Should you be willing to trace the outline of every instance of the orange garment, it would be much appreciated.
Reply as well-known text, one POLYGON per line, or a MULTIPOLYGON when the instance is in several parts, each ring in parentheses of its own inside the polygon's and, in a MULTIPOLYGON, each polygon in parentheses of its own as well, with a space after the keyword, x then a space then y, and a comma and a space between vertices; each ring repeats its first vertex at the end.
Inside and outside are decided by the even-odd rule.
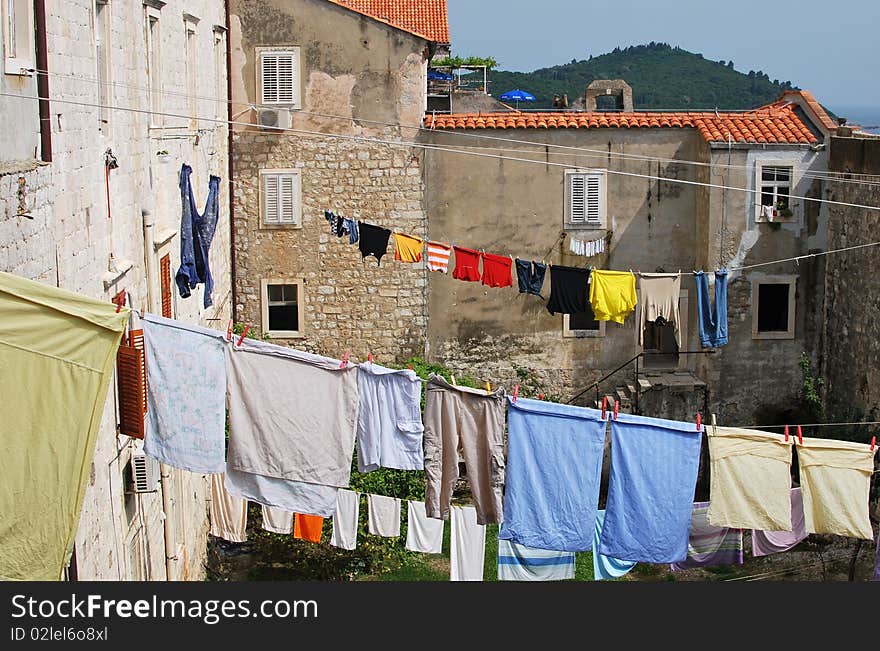
POLYGON ((317 543, 321 542, 324 518, 319 516, 302 514, 296 513, 294 523, 294 538, 302 539, 317 543))
POLYGON ((395 243, 395 260, 410 263, 420 262, 422 258, 422 253, 424 245, 424 240, 406 235, 394 231, 393 235, 395 243))

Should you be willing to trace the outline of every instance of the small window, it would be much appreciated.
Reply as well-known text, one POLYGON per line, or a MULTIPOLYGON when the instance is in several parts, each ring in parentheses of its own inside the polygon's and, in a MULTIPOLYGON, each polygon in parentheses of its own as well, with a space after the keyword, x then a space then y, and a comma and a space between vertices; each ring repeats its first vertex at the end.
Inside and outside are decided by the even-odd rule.
POLYGON ((198 128, 198 90, 197 77, 198 73, 201 68, 197 59, 197 52, 196 23, 192 20, 184 18, 185 42, 186 82, 187 104, 187 110, 190 126, 193 130, 198 128))
POLYGON ((262 220, 264 225, 277 226, 301 226, 301 178, 298 170, 270 170, 261 172, 262 212, 262 220))
POLYGON ((303 280, 263 280, 262 285, 262 301, 263 331, 275 337, 302 337, 303 325, 303 299, 302 292, 303 280))
POLYGON ((21 75, 31 75, 30 69, 34 68, 34 54, 35 46, 34 41, 33 0, 1 0, 2 4, 2 25, 5 65, 4 69, 6 74, 21 75))
POLYGON ((148 9, 146 21, 146 35, 147 55, 146 60, 147 66, 150 108, 151 112, 150 121, 151 126, 157 127, 162 125, 162 103, 161 94, 162 90, 161 67, 160 27, 158 14, 148 9))
POLYGON ((587 172, 568 170, 565 174, 565 210, 566 214, 565 223, 566 227, 584 229, 605 227, 605 172, 587 172))
POLYGON ((300 105, 300 97, 299 48, 295 48, 288 50, 259 50, 259 66, 258 77, 261 85, 260 94, 262 104, 285 105, 298 109, 300 105))
POLYGON ((757 208, 757 221, 791 221, 796 218, 790 199, 794 185, 794 165, 773 163, 757 163, 757 186, 760 192, 757 208))
POLYGON ((111 88, 112 88, 111 69, 109 64, 110 40, 110 9, 108 0, 95 0, 95 19, 94 30, 96 49, 96 60, 98 95, 98 123, 99 131, 104 135, 108 135, 110 119, 110 106, 112 97, 111 88))
POLYGON ((763 338, 794 339, 795 296, 796 278, 771 278, 752 282, 753 301, 753 338, 763 338))
POLYGON ((596 319, 591 306, 587 302, 587 311, 581 313, 565 314, 563 318, 563 335, 566 337, 605 337, 605 322, 601 322, 596 319))

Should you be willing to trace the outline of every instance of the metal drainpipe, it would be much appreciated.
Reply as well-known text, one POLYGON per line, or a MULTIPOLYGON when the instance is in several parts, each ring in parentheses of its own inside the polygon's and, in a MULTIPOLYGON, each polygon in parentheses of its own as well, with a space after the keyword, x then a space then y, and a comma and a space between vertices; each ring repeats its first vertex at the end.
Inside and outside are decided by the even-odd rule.
MULTIPOLYGON (((142 208, 143 237, 147 295, 147 310, 156 311, 156 291, 154 285, 155 278, 153 261, 154 255, 154 241, 153 234, 154 224, 150 210, 142 208)), ((170 487, 166 486, 171 475, 169 467, 164 464, 160 464, 160 486, 163 514, 163 538, 164 538, 166 581, 172 580, 173 561, 177 558, 171 554, 173 540, 170 528, 169 515, 171 511, 171 499, 169 493, 170 487)))
POLYGON ((48 61, 46 26, 46 15, 45 0, 34 0, 34 14, 36 37, 36 61, 37 69, 44 72, 37 72, 37 96, 43 98, 38 101, 39 109, 41 156, 41 160, 45 162, 52 162, 51 122, 49 96, 48 61))
POLYGON ((227 96, 228 142, 227 147, 228 175, 230 246, 231 303, 230 310, 230 319, 236 320, 237 299, 236 292, 236 262, 234 204, 234 185, 233 176, 234 172, 233 155, 233 118, 232 89, 231 28, 229 0, 224 0, 226 34, 227 96))

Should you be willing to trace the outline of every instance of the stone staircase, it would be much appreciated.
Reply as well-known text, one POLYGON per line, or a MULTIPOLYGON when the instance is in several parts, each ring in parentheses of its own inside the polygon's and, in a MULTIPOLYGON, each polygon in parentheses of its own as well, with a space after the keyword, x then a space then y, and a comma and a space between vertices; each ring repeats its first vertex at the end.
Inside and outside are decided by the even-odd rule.
MULTIPOLYGON (((637 413, 643 415, 674 420, 692 420, 697 412, 703 410, 706 400, 707 384, 689 371, 674 371, 648 370, 640 372, 637 380, 629 378, 602 394, 607 400, 608 408, 612 410, 616 400, 619 404, 619 411, 625 413, 637 413)), ((601 409, 601 397, 596 407, 601 409)))

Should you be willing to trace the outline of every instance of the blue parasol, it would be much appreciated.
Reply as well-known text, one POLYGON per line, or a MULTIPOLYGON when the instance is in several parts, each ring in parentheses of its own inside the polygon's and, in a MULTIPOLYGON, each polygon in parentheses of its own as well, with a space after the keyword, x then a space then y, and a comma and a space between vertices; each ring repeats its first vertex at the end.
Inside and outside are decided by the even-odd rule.
POLYGON ((502 101, 514 101, 516 104, 516 108, 518 109, 518 101, 531 102, 535 101, 535 97, 531 94, 525 91, 519 89, 515 89, 504 93, 498 98, 502 101))

